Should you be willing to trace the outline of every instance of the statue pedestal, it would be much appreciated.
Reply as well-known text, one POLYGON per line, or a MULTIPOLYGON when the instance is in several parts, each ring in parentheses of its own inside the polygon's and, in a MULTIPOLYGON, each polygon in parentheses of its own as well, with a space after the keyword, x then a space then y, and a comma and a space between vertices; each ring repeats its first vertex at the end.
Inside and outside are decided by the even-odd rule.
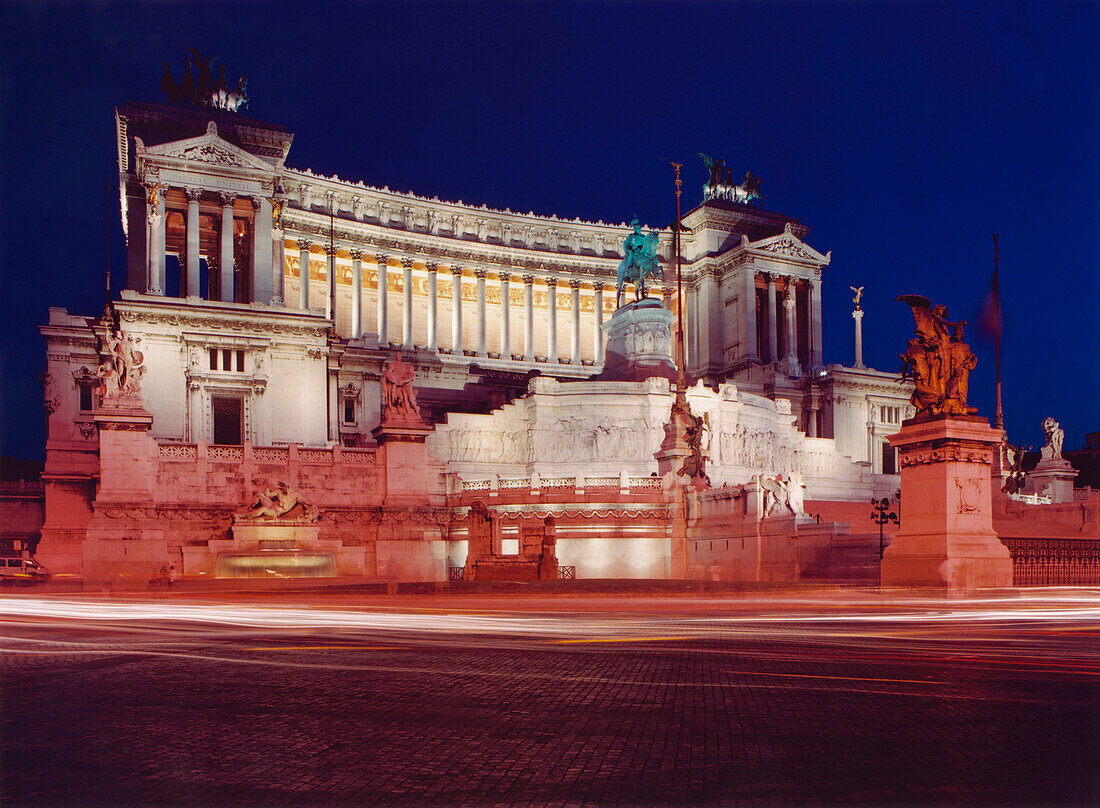
POLYGON ((1042 459, 1033 470, 1027 473, 1025 490, 1029 493, 1049 497, 1052 503, 1072 502, 1074 498, 1074 480, 1079 473, 1066 459, 1042 459))
POLYGON ((427 505, 433 495, 439 493, 441 473, 436 464, 430 461, 424 442, 433 429, 423 424, 385 422, 370 432, 379 445, 376 456, 385 492, 382 504, 385 508, 427 505))
POLYGON ((955 595, 982 588, 1009 587, 1012 583, 1012 563, 1008 549, 1001 543, 992 529, 991 466, 1001 440, 1001 432, 990 427, 984 418, 972 416, 940 416, 926 420, 906 422, 898 433, 889 437, 891 445, 899 450, 901 473, 901 526, 893 542, 885 551, 881 569, 882 586, 914 586, 943 588, 955 595))
POLYGON ((607 341, 604 368, 598 378, 611 380, 638 381, 653 377, 677 378, 673 355, 675 314, 664 307, 658 299, 647 298, 623 306, 614 312, 610 320, 600 326, 607 341))

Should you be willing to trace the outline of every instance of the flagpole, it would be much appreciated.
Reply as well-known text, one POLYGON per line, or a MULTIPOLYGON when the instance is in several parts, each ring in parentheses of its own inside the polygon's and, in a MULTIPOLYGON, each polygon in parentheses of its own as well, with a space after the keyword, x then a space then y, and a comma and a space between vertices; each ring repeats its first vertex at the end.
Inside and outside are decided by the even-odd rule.
POLYGON ((672 162, 675 174, 676 216, 674 227, 674 239, 673 246, 675 265, 677 289, 677 390, 683 390, 685 386, 683 319, 684 303, 682 285, 680 254, 680 227, 682 182, 680 178, 680 171, 682 164, 672 162))
POLYGON ((994 250, 994 257, 993 290, 997 315, 995 339, 996 387, 994 425, 998 429, 1003 429, 1004 425, 1003 418, 1002 397, 1001 360, 1001 343, 1002 321, 999 288, 999 251, 998 236, 995 232, 993 236, 994 250))

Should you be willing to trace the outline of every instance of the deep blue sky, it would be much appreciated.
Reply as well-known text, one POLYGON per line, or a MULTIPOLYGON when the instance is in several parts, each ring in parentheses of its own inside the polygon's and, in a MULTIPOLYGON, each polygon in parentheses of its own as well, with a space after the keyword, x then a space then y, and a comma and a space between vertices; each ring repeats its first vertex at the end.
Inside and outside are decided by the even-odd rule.
MULTIPOLYGON (((1042 417, 1061 420, 1069 449, 1100 426, 1097 308, 1100 289, 1100 4, 915 3, 527 4, 144 3, 37 3, 0 5, 0 270, 3 328, 0 454, 40 457, 44 438, 39 374, 45 365, 38 329, 52 304, 86 315, 101 311, 109 182, 117 182, 112 111, 116 103, 158 100, 162 61, 169 60, 178 79, 188 46, 223 57, 231 77, 248 75, 252 116, 282 124, 296 135, 288 165, 430 196, 593 220, 667 222, 673 214, 669 158, 685 162, 687 208, 698 203, 706 174, 695 153, 724 156, 736 176, 748 169, 763 177, 763 206, 799 218, 811 227, 808 243, 834 256, 824 284, 825 362, 852 362, 851 286, 865 285, 865 361, 892 371, 913 323, 896 294, 916 292, 948 305, 952 316, 976 320, 992 267, 991 232, 999 232, 1005 321, 1004 386, 1006 424, 1013 441, 1040 445, 1042 417)), ((980 363, 971 381, 971 401, 992 417, 994 355, 970 330, 980 363)), ((121 277, 123 250, 115 193, 109 200, 113 265, 121 277)))

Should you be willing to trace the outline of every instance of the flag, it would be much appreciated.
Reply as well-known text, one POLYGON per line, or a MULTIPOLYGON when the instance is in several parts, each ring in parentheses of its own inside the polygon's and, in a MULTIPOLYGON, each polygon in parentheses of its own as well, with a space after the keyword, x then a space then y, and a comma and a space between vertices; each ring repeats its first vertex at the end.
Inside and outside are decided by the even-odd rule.
POLYGON ((999 288, 999 269, 995 264, 990 283, 989 289, 982 307, 978 325, 982 336, 998 344, 1002 334, 1003 323, 999 288))

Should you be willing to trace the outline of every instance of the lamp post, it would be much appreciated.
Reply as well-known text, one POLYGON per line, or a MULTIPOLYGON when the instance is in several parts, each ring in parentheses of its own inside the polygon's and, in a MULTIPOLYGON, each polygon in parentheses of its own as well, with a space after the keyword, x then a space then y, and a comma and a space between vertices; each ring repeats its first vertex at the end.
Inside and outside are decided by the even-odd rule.
POLYGON ((899 517, 897 513, 889 510, 891 503, 890 497, 884 497, 880 500, 872 498, 871 502, 873 506, 871 518, 879 527, 880 551, 880 561, 884 555, 884 526, 889 523, 900 525, 899 517))

